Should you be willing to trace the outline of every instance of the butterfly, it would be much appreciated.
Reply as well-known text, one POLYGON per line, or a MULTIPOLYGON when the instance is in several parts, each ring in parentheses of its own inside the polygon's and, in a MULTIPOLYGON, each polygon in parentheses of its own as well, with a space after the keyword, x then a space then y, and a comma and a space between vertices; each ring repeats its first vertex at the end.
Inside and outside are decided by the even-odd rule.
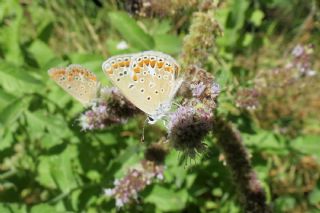
POLYGON ((147 51, 139 53, 127 54, 114 56, 106 60, 102 65, 103 72, 109 77, 112 82, 130 102, 147 114, 149 119, 149 123, 152 124, 163 117, 171 109, 172 101, 182 82, 182 78, 179 78, 180 66, 171 56, 157 51, 147 51))
POLYGON ((95 74, 80 65, 71 64, 66 68, 53 68, 48 71, 49 76, 61 87, 67 92, 84 105, 87 106, 97 97, 100 86, 100 84, 95 75, 95 74))

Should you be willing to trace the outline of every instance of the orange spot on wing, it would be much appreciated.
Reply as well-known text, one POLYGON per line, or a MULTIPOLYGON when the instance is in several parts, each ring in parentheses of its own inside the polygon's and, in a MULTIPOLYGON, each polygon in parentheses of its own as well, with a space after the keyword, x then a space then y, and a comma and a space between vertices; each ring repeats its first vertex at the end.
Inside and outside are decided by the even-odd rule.
POLYGON ((130 61, 126 61, 125 64, 126 67, 129 67, 130 63, 130 61))
POLYGON ((133 80, 136 81, 138 80, 138 76, 137 75, 133 75, 133 80))
POLYGON ((136 67, 132 70, 136 73, 140 73, 141 72, 141 68, 140 67, 136 67))
POLYGON ((152 61, 150 61, 150 65, 153 69, 154 68, 156 61, 154 60, 152 61))
POLYGON ((171 68, 169 66, 165 66, 164 69, 165 71, 170 72, 171 72, 171 68))
POLYGON ((164 62, 157 62, 157 66, 158 68, 162 68, 164 64, 164 62))
POLYGON ((145 59, 143 63, 148 66, 150 61, 151 60, 147 59, 146 60, 145 59))
POLYGON ((114 69, 110 68, 105 71, 109 74, 113 74, 113 70, 114 69))
POLYGON ((143 67, 143 63, 145 62, 141 61, 138 63, 138 66, 143 67))
POLYGON ((66 74, 66 71, 63 69, 56 69, 58 70, 53 70, 50 74, 51 77, 55 79, 55 78, 59 78, 61 76, 66 74))
POLYGON ((119 65, 120 64, 116 63, 111 66, 116 69, 117 67, 118 69, 119 65))
POLYGON ((89 79, 93 81, 96 81, 97 80, 95 75, 89 75, 88 78, 89 79))
POLYGON ((124 61, 120 61, 122 62, 119 62, 119 66, 122 67, 124 67, 126 63, 124 61))

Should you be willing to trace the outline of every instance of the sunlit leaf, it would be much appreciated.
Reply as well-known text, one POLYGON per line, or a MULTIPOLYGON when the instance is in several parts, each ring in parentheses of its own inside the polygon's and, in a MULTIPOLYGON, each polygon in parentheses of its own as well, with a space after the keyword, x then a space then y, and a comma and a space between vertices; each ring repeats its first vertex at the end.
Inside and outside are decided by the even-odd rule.
POLYGON ((133 18, 131 18, 128 14, 124 12, 117 11, 115 12, 111 12, 108 14, 110 21, 111 25, 121 34, 123 38, 127 40, 130 44, 131 45, 138 48, 142 50, 146 50, 153 49, 154 45, 154 42, 151 36, 146 33, 136 22, 133 18))
POLYGON ((188 193, 184 190, 180 190, 182 191, 175 192, 166 188, 156 185, 155 185, 152 190, 150 194, 145 198, 145 202, 149 202, 154 204, 159 210, 164 211, 178 211, 184 209, 187 201, 188 193))
POLYGON ((155 44, 155 50, 161 51, 168 54, 176 54, 180 52, 182 44, 182 42, 180 38, 176 36, 172 35, 156 35, 154 36, 155 44))
POLYGON ((23 112, 27 109, 28 105, 28 99, 17 99, 13 101, 4 108, 3 109, 0 113, 0 123, 1 123, 6 126, 6 125, 10 125, 13 121, 17 120, 23 112))
POLYGON ((28 50, 40 66, 40 67, 44 67, 49 61, 55 58, 55 54, 47 44, 40 40, 35 40, 31 45, 28 50))

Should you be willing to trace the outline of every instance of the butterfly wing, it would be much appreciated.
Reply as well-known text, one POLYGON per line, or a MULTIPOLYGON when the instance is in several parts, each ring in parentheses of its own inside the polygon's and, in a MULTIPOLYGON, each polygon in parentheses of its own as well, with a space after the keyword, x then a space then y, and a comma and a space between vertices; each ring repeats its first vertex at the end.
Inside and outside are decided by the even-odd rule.
POLYGON ((179 71, 179 67, 176 61, 171 57, 163 53, 152 51, 147 51, 141 53, 129 55, 124 55, 113 57, 104 62, 103 67, 104 72, 109 76, 112 81, 121 91, 125 97, 141 110, 150 115, 157 113, 157 110, 161 104, 171 101, 174 95, 175 81, 179 71), (124 61, 130 61, 129 66, 121 67, 124 61))
POLYGON ((91 101, 97 97, 97 93, 100 85, 94 73, 83 67, 79 65, 71 65, 66 68, 53 68, 48 71, 49 76, 61 87, 68 93, 84 105, 88 105, 91 101))

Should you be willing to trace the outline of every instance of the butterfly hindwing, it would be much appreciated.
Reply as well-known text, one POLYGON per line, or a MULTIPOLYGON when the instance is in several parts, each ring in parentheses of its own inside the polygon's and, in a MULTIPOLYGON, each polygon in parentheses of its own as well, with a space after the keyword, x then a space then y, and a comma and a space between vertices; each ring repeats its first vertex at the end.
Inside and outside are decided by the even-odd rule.
POLYGON ((176 90, 175 87, 175 83, 179 70, 179 66, 173 58, 163 53, 152 51, 147 51, 145 52, 128 55, 122 55, 113 57, 107 60, 103 65, 103 70, 110 78, 114 84, 114 85, 118 87, 126 98, 143 111, 150 115, 154 115, 161 104, 171 101, 176 90), (123 61, 130 61, 129 66, 125 66, 125 68, 120 68, 119 64, 123 64, 123 61))
POLYGON ((84 105, 88 105, 91 101, 97 97, 97 93, 99 88, 99 83, 96 77, 92 72, 85 68, 79 65, 71 65, 66 68, 53 68, 48 71, 49 76, 61 87, 67 92, 84 105))

